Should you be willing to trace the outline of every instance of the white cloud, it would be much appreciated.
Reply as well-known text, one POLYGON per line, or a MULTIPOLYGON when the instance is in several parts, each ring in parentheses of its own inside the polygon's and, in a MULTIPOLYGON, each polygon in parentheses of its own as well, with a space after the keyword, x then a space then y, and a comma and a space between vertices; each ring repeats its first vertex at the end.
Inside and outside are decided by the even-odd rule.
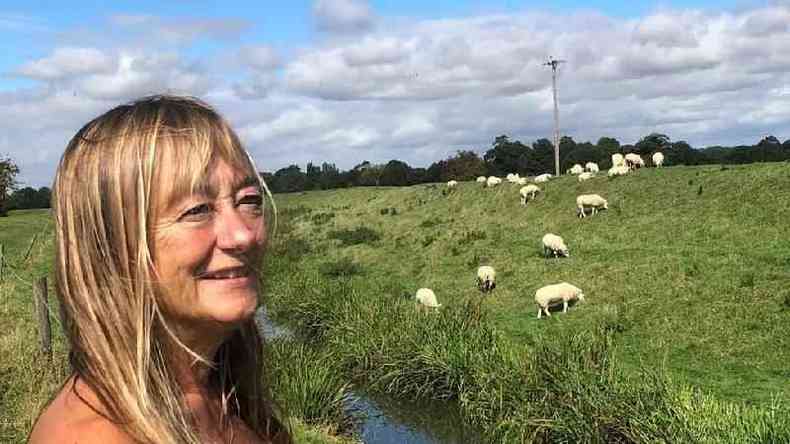
POLYGON ((373 26, 375 19, 373 12, 369 4, 366 0, 316 0, 313 7, 313 14, 319 29, 326 31, 340 33, 355 32, 367 30, 373 26))
POLYGON ((146 94, 167 91, 203 96, 227 116, 264 170, 275 170, 289 164, 328 161, 347 169, 364 160, 379 162, 398 159, 423 167, 460 149, 486 150, 495 136, 505 134, 528 143, 552 133, 551 71, 543 65, 549 55, 564 59, 558 78, 562 132, 581 142, 611 135, 628 144, 655 130, 696 145, 755 143, 767 133, 784 140, 790 138, 790 110, 787 99, 790 81, 790 5, 730 11, 663 10, 629 21, 591 12, 565 14, 532 13, 484 15, 438 20, 415 20, 375 17, 367 3, 321 1, 314 4, 315 18, 326 32, 299 49, 263 41, 241 45, 237 40, 246 22, 178 20, 144 16, 115 16, 113 24, 136 35, 148 27, 172 29, 167 45, 141 39, 102 42, 101 47, 74 40, 41 58, 22 61, 12 72, 33 81, 36 86, 0 93, 0 151, 20 160, 23 180, 38 186, 50 183, 56 161, 68 140, 82 124, 116 104, 146 94), (207 55, 189 46, 200 39, 214 39, 219 50, 207 55), (365 30, 365 34, 342 34, 350 30, 365 30))

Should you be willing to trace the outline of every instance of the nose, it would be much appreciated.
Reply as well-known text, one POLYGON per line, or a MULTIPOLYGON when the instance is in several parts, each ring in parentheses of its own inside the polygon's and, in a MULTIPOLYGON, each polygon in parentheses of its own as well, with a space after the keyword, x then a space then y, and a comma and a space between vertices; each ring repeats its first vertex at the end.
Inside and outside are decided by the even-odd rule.
POLYGON ((241 213, 238 208, 231 207, 221 210, 215 224, 216 240, 218 248, 229 251, 244 252, 257 245, 262 222, 261 218, 250 218, 241 213))

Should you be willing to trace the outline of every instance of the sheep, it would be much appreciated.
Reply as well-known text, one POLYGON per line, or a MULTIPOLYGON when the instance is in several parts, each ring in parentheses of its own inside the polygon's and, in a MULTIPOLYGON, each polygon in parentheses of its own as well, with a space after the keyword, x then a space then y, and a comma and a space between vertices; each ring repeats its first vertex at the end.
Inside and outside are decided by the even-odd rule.
POLYGON ((633 153, 629 153, 625 155, 626 165, 632 169, 637 169, 644 166, 644 162, 639 154, 633 153))
POLYGON ((477 183, 486 184, 487 180, 488 179, 484 176, 478 176, 476 180, 477 183))
POLYGON ((608 172, 608 177, 612 178, 611 177, 627 175, 630 171, 630 169, 624 165, 618 165, 620 166, 615 166, 609 169, 608 172))
POLYGON ((488 187, 493 187, 500 184, 503 181, 500 178, 493 176, 487 178, 486 185, 488 187))
POLYGON ((577 206, 579 213, 579 217, 582 218, 586 217, 585 213, 585 209, 588 207, 592 208, 592 215, 595 215, 598 210, 603 209, 608 209, 608 204, 606 200, 597 194, 592 194, 588 195, 579 195, 576 200, 577 206))
POLYGON ((539 183, 548 182, 552 175, 548 173, 544 173, 535 177, 534 180, 535 183, 539 183))
POLYGON ((583 167, 579 164, 574 164, 567 172, 572 175, 576 175, 580 174, 584 171, 583 167))
POLYGON ((549 309, 550 306, 559 304, 561 301, 563 305, 563 313, 567 312, 569 302, 576 300, 584 302, 585 298, 582 290, 566 282, 557 284, 547 285, 537 290, 535 294, 535 301, 538 308, 537 318, 540 319, 543 311, 547 316, 551 316, 549 309))
POLYGON ((527 178, 523 177, 519 177, 516 183, 519 185, 525 185, 528 183, 527 178))
POLYGON ((588 180, 596 176, 595 175, 595 174, 591 172, 585 172, 578 175, 578 180, 579 182, 588 180))
POLYGON ((417 290, 415 297, 416 302, 426 307, 431 308, 438 308, 442 306, 442 304, 438 304, 435 293, 429 288, 421 288, 417 290))
POLYGON ((597 163, 591 162, 587 162, 585 165, 585 169, 589 172, 594 173, 598 173, 599 171, 599 167, 597 163))
POLYGON ((612 154, 611 158, 612 162, 612 167, 616 167, 618 166, 625 165, 625 161, 623 155, 619 153, 614 153, 616 154, 612 154))
POLYGON ((652 161, 654 165, 658 168, 662 166, 664 161, 664 155, 660 152, 655 152, 652 156, 652 161))
POLYGON ((510 173, 506 176, 506 180, 510 182, 511 183, 518 183, 518 181, 520 177, 518 174, 514 173, 510 173))
POLYGON ((542 239, 542 243, 545 257, 549 257, 549 255, 553 255, 555 258, 559 256, 569 257, 569 251, 564 241, 561 237, 551 233, 547 233, 542 239))
POLYGON ((496 285, 496 273, 493 267, 489 266, 480 266, 477 271, 477 278, 476 280, 478 288, 481 292, 486 293, 491 291, 495 289, 496 285))
POLYGON ((528 200, 532 200, 535 198, 536 194, 541 191, 539 187, 533 184, 530 184, 523 187, 518 191, 521 197, 521 204, 526 205, 528 200), (529 199, 528 198, 529 195, 529 199))
POLYGON ((458 184, 458 182, 454 180, 451 180, 447 182, 447 186, 450 190, 451 189, 455 188, 458 184))

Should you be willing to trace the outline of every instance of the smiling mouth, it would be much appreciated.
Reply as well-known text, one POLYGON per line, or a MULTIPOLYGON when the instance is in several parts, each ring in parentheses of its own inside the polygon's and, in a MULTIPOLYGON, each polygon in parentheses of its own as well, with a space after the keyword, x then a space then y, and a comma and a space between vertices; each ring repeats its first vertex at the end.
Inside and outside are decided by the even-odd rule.
POLYGON ((201 279, 217 280, 228 279, 233 279, 246 277, 250 275, 250 271, 249 267, 234 267, 210 272, 206 272, 202 273, 198 276, 201 279))

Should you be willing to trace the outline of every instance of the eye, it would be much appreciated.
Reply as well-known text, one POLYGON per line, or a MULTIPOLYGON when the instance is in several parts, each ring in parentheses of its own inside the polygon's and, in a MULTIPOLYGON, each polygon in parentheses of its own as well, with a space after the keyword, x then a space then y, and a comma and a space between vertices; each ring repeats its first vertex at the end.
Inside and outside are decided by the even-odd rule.
POLYGON ((251 212, 255 214, 259 214, 262 212, 263 198, 260 194, 248 194, 240 198, 237 205, 244 210, 251 212))
POLYGON ((206 203, 203 203, 190 208, 182 214, 179 218, 179 220, 184 221, 198 221, 206 219, 210 215, 212 208, 210 204, 206 203))

